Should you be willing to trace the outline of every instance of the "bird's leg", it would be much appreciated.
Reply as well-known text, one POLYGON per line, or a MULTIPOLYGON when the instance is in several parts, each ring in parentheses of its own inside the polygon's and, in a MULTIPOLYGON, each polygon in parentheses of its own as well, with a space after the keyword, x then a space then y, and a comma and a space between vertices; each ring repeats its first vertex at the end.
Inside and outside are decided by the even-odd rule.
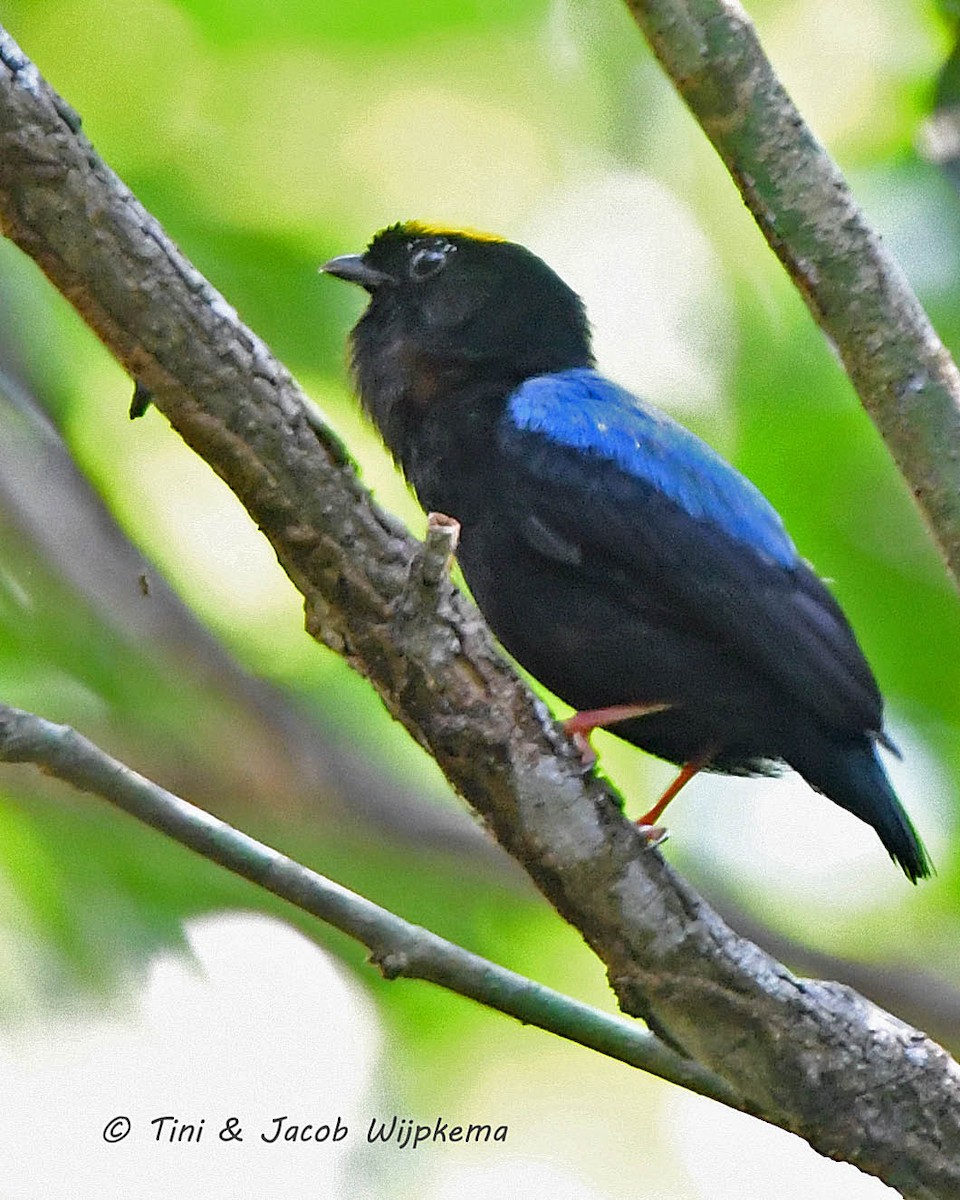
POLYGON ((706 767, 716 752, 716 747, 712 746, 709 750, 684 765, 679 773, 651 810, 636 820, 636 824, 646 837, 655 844, 664 839, 665 831, 656 825, 667 806, 693 777, 706 767))
POLYGON ((585 765, 590 767, 596 759, 596 755, 590 743, 590 736, 595 729, 615 725, 623 721, 657 713, 672 706, 666 703, 617 705, 599 709, 579 711, 562 723, 564 730, 574 741, 585 765))

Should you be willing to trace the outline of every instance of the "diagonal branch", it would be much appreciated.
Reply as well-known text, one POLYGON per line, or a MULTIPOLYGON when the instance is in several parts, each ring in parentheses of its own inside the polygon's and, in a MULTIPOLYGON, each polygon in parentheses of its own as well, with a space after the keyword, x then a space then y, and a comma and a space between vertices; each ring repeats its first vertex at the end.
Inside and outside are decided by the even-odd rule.
POLYGON ((670 79, 717 150, 767 241, 785 266, 816 321, 834 345, 866 409, 884 439, 919 506, 955 582, 960 577, 960 374, 898 266, 857 204, 836 164, 815 138, 767 60, 751 22, 737 0, 625 0, 670 79))
POLYGON ((384 976, 428 981, 520 1020, 739 1109, 743 1106, 733 1089, 721 1079, 675 1051, 635 1023, 605 1013, 503 968, 403 919, 261 843, 134 772, 70 728, 18 709, 0 705, 0 762, 36 764, 49 774, 101 797, 192 850, 279 896, 365 945, 384 976))
POLYGON ((444 577, 412 611, 408 579, 416 543, 371 503, 334 437, 306 418, 304 397, 283 367, 182 255, 80 134, 75 114, 52 92, 13 41, 0 30, 0 228, 34 258, 187 441, 228 483, 273 545, 284 569, 304 596, 309 631, 367 675, 391 711, 435 757, 449 779, 565 918, 575 925, 603 961, 624 1012, 645 1017, 659 1037, 728 1082, 747 1110, 807 1138, 822 1153, 851 1161, 916 1197, 960 1195, 960 1069, 941 1048, 843 986, 797 979, 753 945, 736 936, 622 817, 615 797, 597 778, 584 779, 578 756, 502 658, 478 614, 444 577))

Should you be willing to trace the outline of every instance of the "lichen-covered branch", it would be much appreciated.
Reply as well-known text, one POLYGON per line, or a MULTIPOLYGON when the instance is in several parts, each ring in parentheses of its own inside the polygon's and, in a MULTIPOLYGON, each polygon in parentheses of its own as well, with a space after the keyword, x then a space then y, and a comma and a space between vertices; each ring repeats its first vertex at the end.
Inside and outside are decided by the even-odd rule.
POLYGON ((39 263, 189 444, 223 477, 270 540, 284 569, 305 597, 308 629, 369 677, 391 711, 434 756, 447 776, 563 916, 575 925, 604 962, 624 1012, 645 1017, 660 1038, 726 1081, 750 1111, 803 1136, 822 1153, 851 1161, 915 1197, 960 1196, 960 1069, 941 1048, 844 987, 799 979, 731 930, 642 840, 604 784, 584 774, 577 754, 499 654, 478 614, 450 585, 418 560, 419 580, 408 581, 417 543, 369 501, 335 439, 306 419, 303 397, 283 367, 179 252, 78 131, 76 118, 0 30, 0 228, 39 263))
POLYGON ((857 204, 837 166, 811 132, 766 58, 751 22, 737 0, 625 0, 669 77, 717 150, 769 244, 785 266, 818 324, 833 343, 866 409, 887 444, 921 510, 956 583, 960 577, 960 374, 898 266, 857 204))

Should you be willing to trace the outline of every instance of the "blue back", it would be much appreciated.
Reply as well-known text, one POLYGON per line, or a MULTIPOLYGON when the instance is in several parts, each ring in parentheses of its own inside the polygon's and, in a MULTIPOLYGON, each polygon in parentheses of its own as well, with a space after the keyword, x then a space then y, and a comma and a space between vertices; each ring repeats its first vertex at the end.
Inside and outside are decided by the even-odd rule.
POLYGON ((527 379, 508 399, 507 417, 519 430, 542 434, 556 443, 615 462, 620 469, 666 496, 692 518, 706 522, 782 566, 793 567, 799 558, 780 517, 758 489, 691 432, 590 368, 577 368, 527 379))

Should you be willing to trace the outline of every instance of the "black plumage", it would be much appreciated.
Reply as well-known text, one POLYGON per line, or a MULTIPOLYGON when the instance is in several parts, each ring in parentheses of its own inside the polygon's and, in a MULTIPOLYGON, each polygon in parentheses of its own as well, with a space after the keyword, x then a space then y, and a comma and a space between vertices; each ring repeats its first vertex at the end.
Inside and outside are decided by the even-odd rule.
POLYGON ((818 790, 874 827, 891 855, 912 881, 930 874, 928 857, 887 778, 875 746, 884 743, 881 694, 845 617, 826 587, 797 553, 776 512, 754 487, 693 434, 595 372, 586 317, 580 299, 543 261, 513 242, 408 223, 381 231, 364 254, 333 259, 324 270, 366 288, 372 299, 352 334, 352 363, 361 400, 426 509, 450 515, 462 525, 458 556, 465 578, 493 630, 513 656, 545 685, 587 716, 580 727, 611 723, 615 734, 686 769, 682 782, 701 768, 739 774, 771 773, 787 762, 818 790), (616 723, 593 711, 621 705, 663 707, 616 723))

